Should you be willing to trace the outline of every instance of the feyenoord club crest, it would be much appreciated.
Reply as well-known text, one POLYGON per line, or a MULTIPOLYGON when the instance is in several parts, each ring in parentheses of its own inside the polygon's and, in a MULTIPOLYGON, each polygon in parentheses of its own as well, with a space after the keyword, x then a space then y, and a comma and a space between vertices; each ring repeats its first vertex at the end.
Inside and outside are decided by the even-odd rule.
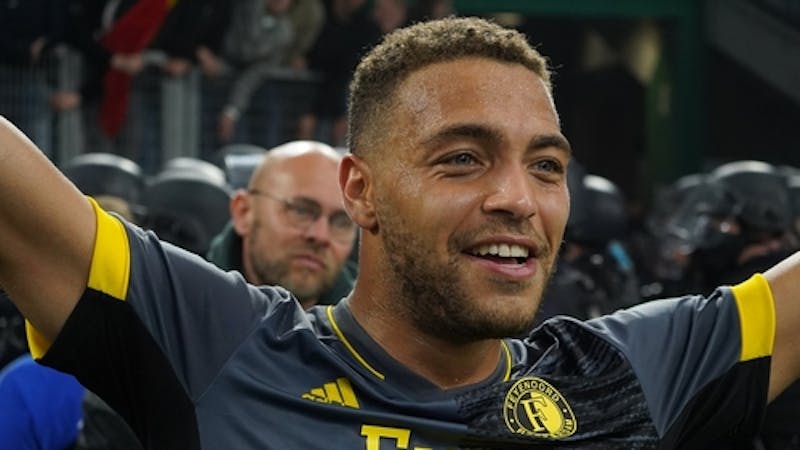
POLYGON ((514 433, 529 436, 556 439, 564 438, 574 434, 577 429, 577 423, 571 408, 561 394, 549 382, 537 377, 526 377, 515 382, 507 393, 504 403, 504 417, 507 428, 514 433))

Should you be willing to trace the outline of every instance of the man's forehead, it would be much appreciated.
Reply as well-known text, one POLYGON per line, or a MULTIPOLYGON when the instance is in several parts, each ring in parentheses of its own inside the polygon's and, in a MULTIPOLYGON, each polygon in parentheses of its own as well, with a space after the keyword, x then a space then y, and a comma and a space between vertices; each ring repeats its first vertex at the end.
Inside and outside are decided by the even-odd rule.
POLYGON ((306 151, 301 153, 291 154, 268 155, 262 164, 256 178, 268 180, 277 177, 290 180, 295 179, 331 178, 335 180, 337 176, 337 169, 341 158, 337 155, 333 156, 325 152, 311 151, 306 151))
MULTIPOLYGON (((464 56, 462 57, 434 62, 421 66, 407 73, 398 84, 400 91, 404 85, 412 84, 419 79, 425 80, 432 76, 442 76, 446 79, 450 79, 468 74, 473 83, 484 82, 490 85, 494 85, 510 71, 519 73, 529 77, 530 83, 543 84, 545 91, 549 91, 548 85, 539 74, 528 67, 520 63, 505 61, 483 56, 464 56), (473 68, 480 68, 480 70, 468 70, 473 68)), ((456 83, 447 83, 454 88, 462 87, 456 83)), ((519 89, 524 86, 514 86, 519 89)))
POLYGON ((398 125, 406 124, 393 128, 394 132, 424 139, 426 135, 432 135, 440 130, 464 125, 493 127, 506 130, 515 129, 534 134, 560 135, 559 120, 545 82, 535 73, 523 65, 507 63, 483 58, 467 58, 428 66, 410 75, 397 90, 394 112, 398 125))
POLYGON ((452 109, 467 105, 472 106, 470 102, 495 100, 512 101, 524 101, 546 105, 549 109, 553 109, 553 101, 546 83, 540 76, 523 65, 484 58, 471 57, 431 64, 416 70, 408 75, 397 87, 394 93, 395 107, 406 110, 412 114, 420 113, 432 107, 441 107, 443 99, 451 101, 447 105, 452 109))
POLYGON ((278 194, 296 199, 303 198, 314 201, 324 206, 338 206, 341 201, 340 189, 338 183, 338 162, 327 157, 318 155, 305 155, 301 157, 295 157, 279 161, 272 165, 262 174, 255 187, 261 189, 274 191, 278 194))

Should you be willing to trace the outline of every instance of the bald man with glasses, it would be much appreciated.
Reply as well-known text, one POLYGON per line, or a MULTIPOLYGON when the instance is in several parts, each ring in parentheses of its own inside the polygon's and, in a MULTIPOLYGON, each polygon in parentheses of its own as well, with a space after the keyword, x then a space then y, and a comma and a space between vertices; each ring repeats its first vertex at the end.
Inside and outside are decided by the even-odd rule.
POLYGON ((247 189, 237 191, 231 201, 231 225, 215 238, 207 256, 210 261, 227 270, 239 270, 251 284, 279 285, 291 290, 305 309, 317 304, 333 304, 348 294, 352 288, 356 272, 355 264, 348 259, 356 240, 356 227, 344 209, 338 184, 338 165, 342 156, 328 145, 314 141, 293 141, 270 150, 251 176, 247 189))

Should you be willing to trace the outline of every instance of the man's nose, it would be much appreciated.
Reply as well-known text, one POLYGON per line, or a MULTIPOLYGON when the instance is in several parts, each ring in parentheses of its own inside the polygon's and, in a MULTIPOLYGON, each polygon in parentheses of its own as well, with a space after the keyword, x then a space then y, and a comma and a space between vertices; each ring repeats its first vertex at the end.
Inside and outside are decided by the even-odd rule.
POLYGON ((497 213, 519 219, 527 219, 536 214, 537 207, 534 190, 534 180, 525 167, 514 165, 500 171, 492 177, 489 183, 489 192, 483 203, 483 210, 487 213, 497 213))

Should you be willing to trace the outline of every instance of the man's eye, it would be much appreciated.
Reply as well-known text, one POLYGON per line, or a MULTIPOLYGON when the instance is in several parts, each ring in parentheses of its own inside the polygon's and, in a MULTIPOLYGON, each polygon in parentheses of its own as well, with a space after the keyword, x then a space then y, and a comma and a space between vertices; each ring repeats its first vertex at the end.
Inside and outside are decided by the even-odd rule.
POLYGON ((313 207, 308 205, 296 204, 288 205, 289 210, 294 214, 307 218, 311 218, 315 219, 317 217, 318 211, 317 209, 313 207))
POLYGON ((555 160, 549 160, 545 160, 539 161, 535 164, 535 168, 538 170, 551 173, 563 173, 564 169, 562 164, 555 160))
POLYGON ((473 164, 477 161, 474 156, 468 153, 460 153, 453 156, 447 160, 448 163, 456 165, 468 165, 473 164))

